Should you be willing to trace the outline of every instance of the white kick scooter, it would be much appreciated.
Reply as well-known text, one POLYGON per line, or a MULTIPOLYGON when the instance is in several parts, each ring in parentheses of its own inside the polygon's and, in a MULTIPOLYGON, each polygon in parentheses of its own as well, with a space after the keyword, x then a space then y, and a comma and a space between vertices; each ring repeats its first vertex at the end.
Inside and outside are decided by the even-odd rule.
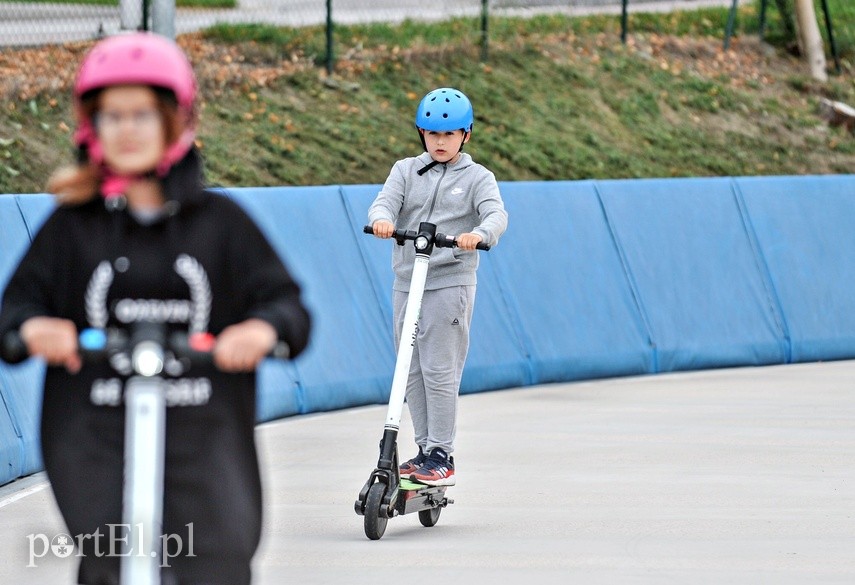
MULTIPOLYGON (((166 408, 165 385, 162 376, 168 348, 177 359, 189 360, 191 364, 210 363, 213 337, 206 333, 191 336, 177 331, 167 342, 164 324, 140 322, 132 324, 130 335, 119 329, 86 329, 79 334, 80 355, 86 362, 102 362, 120 353, 126 353, 130 358, 130 365, 134 374, 128 379, 124 389, 125 415, 125 439, 122 525, 128 529, 127 540, 123 544, 120 572, 120 585, 160 585, 163 548, 161 542, 164 484, 166 408)), ((5 338, 2 349, 4 360, 17 362, 26 357, 27 350, 16 331, 5 338)), ((284 359, 288 357, 287 343, 280 342, 269 356, 284 359)))
MULTIPOLYGON (((418 232, 399 230, 394 231, 393 236, 399 245, 404 245, 406 241, 413 241, 416 253, 403 326, 400 339, 383 435, 380 444, 380 456, 376 467, 360 492, 354 506, 357 514, 364 516, 364 532, 370 540, 378 540, 383 536, 389 519, 400 514, 418 512, 421 524, 426 527, 433 527, 438 521, 442 508, 454 502, 446 494, 447 486, 429 486, 400 478, 397 444, 397 438, 404 401, 429 263, 434 247, 455 247, 457 243, 454 237, 436 233, 436 224, 421 222, 418 232)), ((364 226, 363 231, 368 234, 373 234, 372 226, 364 226)), ((480 243, 476 247, 481 250, 490 250, 488 245, 480 243)))
MULTIPOLYGON (((79 334, 80 355, 85 363, 102 362, 121 352, 127 352, 134 375, 128 379, 124 390, 125 414, 125 440, 122 525, 128 529, 127 539, 123 539, 120 566, 120 584, 125 585, 160 585, 161 550, 159 546, 162 523, 165 447, 166 400, 160 375, 164 363, 165 343, 163 327, 155 324, 142 323, 136 325, 130 335, 122 330, 86 329, 79 334)), ((10 332, 3 341, 3 360, 15 363, 27 357, 27 349, 17 332, 10 332)))

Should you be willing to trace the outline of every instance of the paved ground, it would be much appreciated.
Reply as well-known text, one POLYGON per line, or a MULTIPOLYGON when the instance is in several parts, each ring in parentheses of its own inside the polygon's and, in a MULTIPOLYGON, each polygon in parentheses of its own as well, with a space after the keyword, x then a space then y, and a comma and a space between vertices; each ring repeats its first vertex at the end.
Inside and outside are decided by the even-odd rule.
MULTIPOLYGON (((122 29, 119 7, 9 2, 0 1, 0 45, 26 46, 94 39, 103 34, 112 34, 122 29)), ((239 0, 237 9, 230 10, 177 9, 175 30, 178 35, 205 28, 217 23, 266 23, 284 26, 301 26, 321 24, 327 20, 324 0, 239 0)), ((481 13, 481 0, 350 0, 334 0, 333 17, 337 24, 351 24, 373 22, 400 22, 406 18, 431 21, 457 16, 475 16, 481 13)), ((621 0, 492 0, 491 13, 497 15, 528 15, 543 12, 558 12, 576 15, 596 13, 621 13, 621 0)), ((714 6, 730 6, 733 0, 629 0, 629 12, 651 11, 660 12, 714 6)))
MULTIPOLYGON (((437 526, 423 529, 414 514, 392 519, 382 540, 368 541, 352 504, 374 464, 386 408, 381 406, 292 418, 258 427, 266 489, 266 529, 258 559, 255 584, 374 584, 382 580, 455 584, 759 584, 855 584, 855 361, 687 373, 553 385, 464 396, 461 403, 457 485, 448 491, 457 503, 444 510, 437 526)), ((38 475, 0 489, 0 520, 4 546, 0 550, 0 583, 35 585, 72 583, 73 562, 47 554, 28 569, 28 534, 56 535, 63 530, 44 480, 38 475)), ((406 420, 401 445, 409 443, 406 420)))

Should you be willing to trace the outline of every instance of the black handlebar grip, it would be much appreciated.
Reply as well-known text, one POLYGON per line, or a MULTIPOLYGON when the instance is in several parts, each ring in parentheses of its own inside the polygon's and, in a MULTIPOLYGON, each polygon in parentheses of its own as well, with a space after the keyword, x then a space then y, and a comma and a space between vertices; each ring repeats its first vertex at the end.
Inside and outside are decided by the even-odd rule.
POLYGON ((186 332, 174 332, 169 339, 169 347, 179 359, 183 358, 187 359, 194 364, 210 364, 212 361, 212 355, 210 351, 201 351, 191 348, 188 336, 186 332))
POLYGON ((23 361, 29 357, 29 353, 25 343, 21 337, 19 332, 16 330, 7 332, 2 341, 2 345, 0 345, 0 358, 7 363, 14 364, 23 361))
POLYGON ((372 236, 374 232, 373 230, 373 226, 367 225, 366 224, 363 228, 363 232, 367 234, 372 234, 372 236))
MULTIPOLYGON (((440 248, 458 247, 458 243, 455 237, 439 233, 436 234, 435 245, 440 248)), ((475 245, 477 250, 490 251, 491 246, 482 241, 475 245)))

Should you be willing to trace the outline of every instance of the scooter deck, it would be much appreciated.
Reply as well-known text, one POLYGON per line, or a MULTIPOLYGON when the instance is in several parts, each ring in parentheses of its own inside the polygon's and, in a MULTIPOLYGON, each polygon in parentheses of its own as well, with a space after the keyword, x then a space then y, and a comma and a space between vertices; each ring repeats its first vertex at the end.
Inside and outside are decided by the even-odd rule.
POLYGON ((431 486, 411 481, 407 479, 401 479, 399 488, 402 493, 396 506, 398 514, 407 514, 440 507, 444 507, 453 503, 453 499, 449 498, 445 496, 446 491, 449 486, 431 486))
MULTIPOLYGON (((402 478, 400 482, 399 486, 401 490, 409 491, 414 490, 419 490, 437 486, 429 486, 425 484, 414 482, 408 479, 402 478)), ((446 487, 445 485, 441 487, 446 487)))

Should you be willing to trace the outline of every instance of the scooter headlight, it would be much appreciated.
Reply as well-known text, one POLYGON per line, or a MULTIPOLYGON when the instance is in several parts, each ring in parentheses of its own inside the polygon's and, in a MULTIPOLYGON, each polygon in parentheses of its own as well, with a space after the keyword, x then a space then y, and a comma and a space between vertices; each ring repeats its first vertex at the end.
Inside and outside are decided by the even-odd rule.
POLYGON ((133 349, 132 360, 134 370, 139 374, 143 376, 154 376, 159 374, 163 371, 164 361, 163 351, 158 344, 151 342, 141 342, 133 349))
POLYGON ((416 250, 420 251, 424 251, 430 246, 430 242, 427 236, 420 235, 415 238, 414 243, 416 250))

